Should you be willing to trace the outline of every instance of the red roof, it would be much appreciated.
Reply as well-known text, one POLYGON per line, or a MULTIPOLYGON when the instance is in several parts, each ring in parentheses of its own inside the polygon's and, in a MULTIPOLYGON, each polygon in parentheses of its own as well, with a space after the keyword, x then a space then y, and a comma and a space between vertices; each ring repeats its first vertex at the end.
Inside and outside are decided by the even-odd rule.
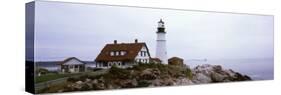
POLYGON ((145 43, 117 43, 119 44, 115 43, 117 44, 106 44, 106 45, 102 50, 95 60, 96 61, 133 61, 138 54, 138 53, 142 48, 143 47, 147 48, 148 54, 149 57, 150 55, 149 51, 145 43), (121 56, 122 55, 118 56, 111 56, 110 53, 111 52, 113 51, 125 51, 126 53, 125 55, 121 56))

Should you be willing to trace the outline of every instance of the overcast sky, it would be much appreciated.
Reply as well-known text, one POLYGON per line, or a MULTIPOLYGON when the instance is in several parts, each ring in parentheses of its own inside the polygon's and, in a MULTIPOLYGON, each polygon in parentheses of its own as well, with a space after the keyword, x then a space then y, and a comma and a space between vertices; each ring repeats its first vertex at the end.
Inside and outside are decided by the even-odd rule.
POLYGON ((156 40, 157 23, 161 17, 165 23, 166 28, 167 48, 168 57, 177 56, 186 59, 208 58, 209 59, 224 59, 259 58, 273 58, 273 16, 239 14, 189 11, 173 10, 154 9, 144 8, 126 7, 110 6, 62 3, 46 2, 36 2, 35 39, 35 60, 45 61, 48 60, 62 60, 68 57, 76 57, 83 60, 94 60, 106 43, 113 43, 113 40, 117 40, 124 43, 133 42, 137 38, 141 42, 146 42, 153 58, 155 56, 156 40))

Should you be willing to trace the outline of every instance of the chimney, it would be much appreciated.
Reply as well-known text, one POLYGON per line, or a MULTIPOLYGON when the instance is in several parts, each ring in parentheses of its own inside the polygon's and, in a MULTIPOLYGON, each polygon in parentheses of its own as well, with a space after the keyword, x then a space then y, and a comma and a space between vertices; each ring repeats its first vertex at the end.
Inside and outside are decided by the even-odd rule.
POLYGON ((138 43, 138 39, 135 39, 135 43, 138 43))
POLYGON ((114 44, 117 44, 117 40, 114 40, 114 44))

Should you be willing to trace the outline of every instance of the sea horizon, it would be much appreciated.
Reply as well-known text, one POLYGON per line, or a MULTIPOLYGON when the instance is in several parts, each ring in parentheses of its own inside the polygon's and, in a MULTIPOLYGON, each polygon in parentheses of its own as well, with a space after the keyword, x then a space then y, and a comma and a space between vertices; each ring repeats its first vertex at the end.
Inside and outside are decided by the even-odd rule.
POLYGON ((238 72, 244 75, 250 76, 253 80, 269 80, 274 79, 274 58, 251 58, 247 59, 211 59, 207 59, 207 61, 201 60, 187 60, 186 59, 185 64, 193 68, 199 65, 207 64, 216 65, 220 65, 224 68, 222 69, 230 69, 236 72, 238 72))

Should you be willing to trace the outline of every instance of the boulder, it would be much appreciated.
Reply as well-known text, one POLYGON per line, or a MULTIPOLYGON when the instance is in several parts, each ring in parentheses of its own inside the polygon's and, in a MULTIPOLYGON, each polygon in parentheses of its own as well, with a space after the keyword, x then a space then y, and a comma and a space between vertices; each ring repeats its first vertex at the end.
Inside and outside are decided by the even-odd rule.
POLYGON ((179 78, 178 80, 177 78, 174 85, 189 85, 194 84, 190 79, 186 78, 179 78))
POLYGON ((220 82, 224 81, 225 77, 225 76, 215 72, 211 73, 211 77, 210 75, 212 82, 220 82))
POLYGON ((211 83, 212 82, 211 78, 207 76, 202 73, 196 73, 194 77, 193 75, 193 81, 192 79, 193 82, 198 84, 203 83, 211 83))
POLYGON ((193 80, 196 83, 206 83, 221 82, 238 81, 252 80, 251 79, 251 78, 245 75, 243 75, 230 69, 228 70, 223 69, 220 65, 215 65, 206 64, 197 66, 192 70, 193 74, 193 80))
POLYGON ((127 79, 125 80, 121 80, 119 81, 119 85, 123 88, 133 88, 137 86, 137 82, 136 79, 127 79))
POLYGON ((105 87, 104 83, 96 83, 98 84, 94 84, 93 87, 95 90, 102 90, 106 89, 106 85, 105 87))
POLYGON ((77 81, 76 84, 80 85, 84 82, 81 81, 77 81))
POLYGON ((164 85, 162 83, 164 82, 160 79, 156 79, 152 81, 151 82, 150 87, 160 86, 164 85))
POLYGON ((161 72, 157 69, 153 69, 149 68, 144 70, 143 70, 140 75, 140 79, 147 80, 153 80, 159 77, 160 73, 161 72))

